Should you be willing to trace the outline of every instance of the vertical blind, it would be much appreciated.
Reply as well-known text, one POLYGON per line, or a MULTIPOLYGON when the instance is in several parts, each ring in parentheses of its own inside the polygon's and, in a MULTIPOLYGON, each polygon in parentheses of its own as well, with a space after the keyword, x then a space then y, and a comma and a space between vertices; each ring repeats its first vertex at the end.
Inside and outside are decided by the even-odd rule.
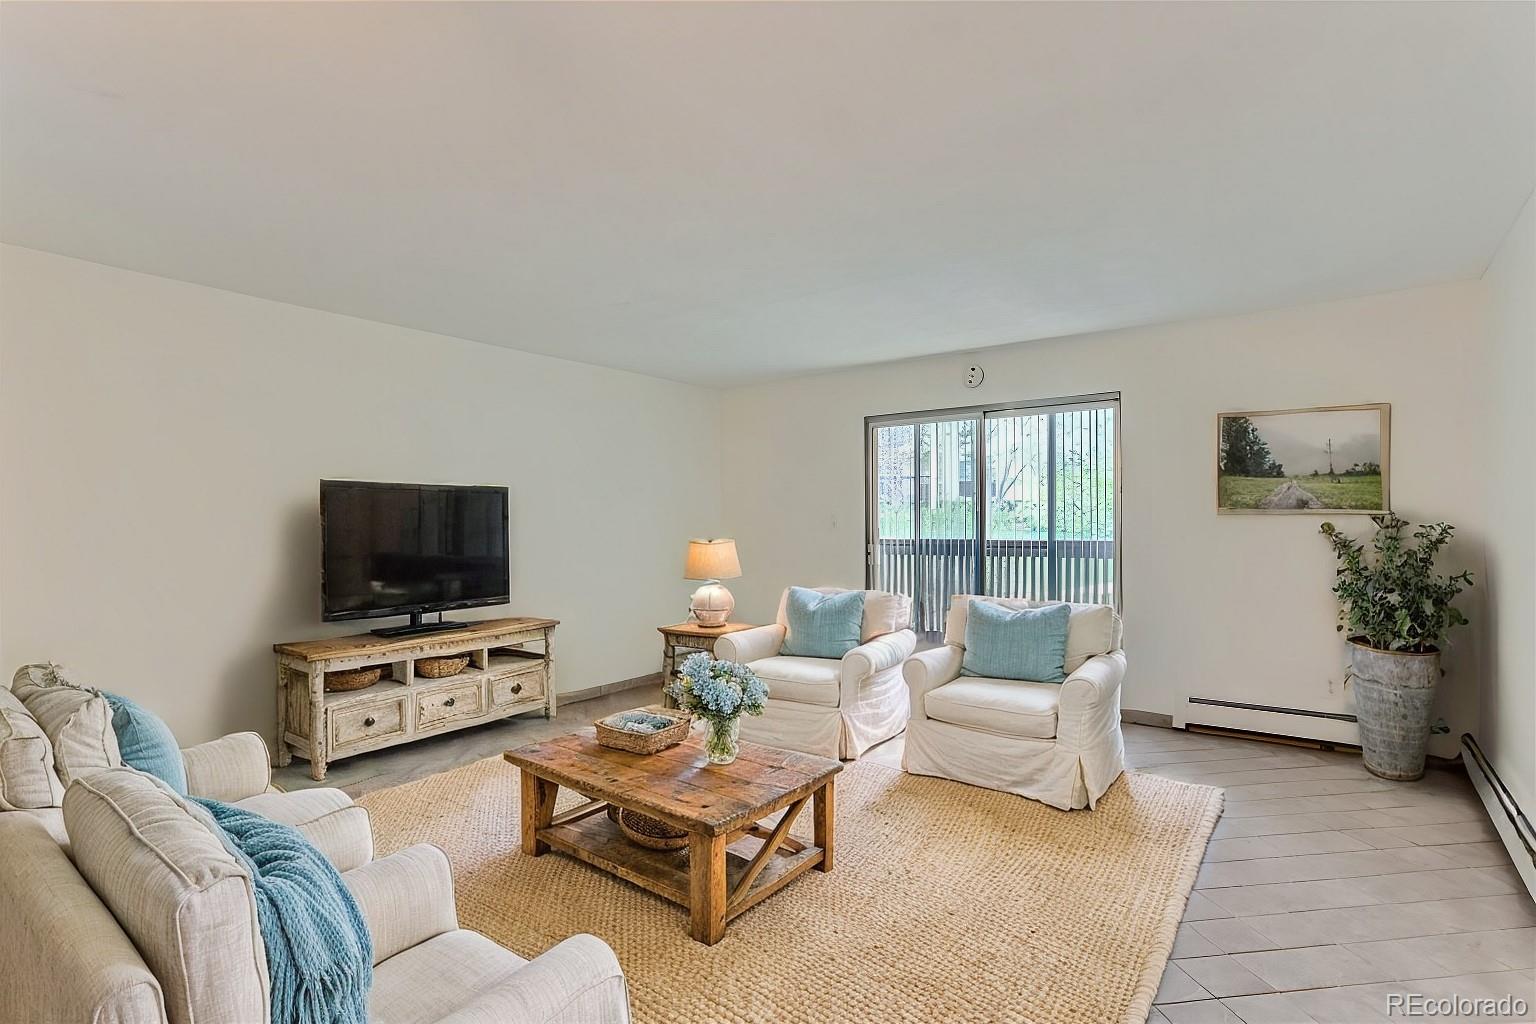
POLYGON ((962 593, 1117 604, 1117 394, 1040 405, 981 408, 869 420, 868 586, 912 595, 916 629, 941 632, 950 596, 962 593))

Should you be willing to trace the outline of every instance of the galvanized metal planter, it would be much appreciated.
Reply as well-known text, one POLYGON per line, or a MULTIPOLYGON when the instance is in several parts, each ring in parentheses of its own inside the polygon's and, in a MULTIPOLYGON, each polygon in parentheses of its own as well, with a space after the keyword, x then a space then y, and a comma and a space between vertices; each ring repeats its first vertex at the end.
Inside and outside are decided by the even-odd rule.
POLYGON ((1424 775, 1428 739, 1431 728, 1435 688, 1441 674, 1439 652, 1419 653, 1385 651, 1373 648, 1356 639, 1350 639, 1351 682, 1355 690, 1357 716, 1365 767, 1376 776, 1391 780, 1411 781, 1424 775))

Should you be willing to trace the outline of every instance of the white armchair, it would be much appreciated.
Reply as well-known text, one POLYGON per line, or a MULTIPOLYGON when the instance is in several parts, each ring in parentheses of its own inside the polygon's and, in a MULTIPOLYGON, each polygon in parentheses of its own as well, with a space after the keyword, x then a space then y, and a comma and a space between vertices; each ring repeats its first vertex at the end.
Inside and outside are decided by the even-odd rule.
MULTIPOLYGON (((916 647, 916 637, 910 627, 910 599, 903 595, 866 590, 860 645, 836 660, 779 654, 788 627, 782 597, 776 623, 724 635, 715 642, 715 657, 748 665, 769 687, 768 707, 761 717, 743 717, 741 727, 743 739, 829 757, 855 759, 869 748, 902 732, 910 709, 901 667, 916 647)), ((840 588, 816 588, 822 593, 840 593, 840 588)))
POLYGON ((1071 605, 1066 656, 1067 679, 1059 684, 961 675, 969 602, 991 601, 1009 608, 1037 607, 1049 602, 955 595, 948 614, 944 646, 916 654, 906 661, 903 671, 910 696, 910 713, 902 767, 909 773, 941 777, 1029 797, 1063 809, 1091 808, 1122 772, 1124 759, 1119 693, 1126 666, 1120 618, 1112 607, 1100 605, 1071 605))

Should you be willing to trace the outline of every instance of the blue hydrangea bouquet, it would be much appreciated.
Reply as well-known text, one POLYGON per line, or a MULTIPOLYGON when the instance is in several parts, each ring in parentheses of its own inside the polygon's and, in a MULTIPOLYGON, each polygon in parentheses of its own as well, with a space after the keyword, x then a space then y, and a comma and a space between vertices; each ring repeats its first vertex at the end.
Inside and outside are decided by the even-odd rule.
POLYGON ((681 709, 708 721, 709 728, 705 741, 705 749, 711 763, 730 764, 739 752, 739 728, 741 714, 760 716, 765 710, 769 689, 748 667, 735 662, 711 659, 708 654, 700 652, 688 657, 682 664, 680 678, 669 683, 665 689, 681 709))

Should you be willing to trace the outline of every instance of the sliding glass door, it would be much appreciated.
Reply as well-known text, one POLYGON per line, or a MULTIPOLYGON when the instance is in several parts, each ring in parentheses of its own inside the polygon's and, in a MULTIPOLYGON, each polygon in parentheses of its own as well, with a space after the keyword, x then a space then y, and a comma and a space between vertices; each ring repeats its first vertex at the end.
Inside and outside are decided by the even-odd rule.
POLYGON ((970 419, 929 419, 874 427, 870 434, 871 462, 875 469, 870 514, 870 576, 881 581, 872 588, 928 597, 913 608, 921 630, 942 629, 943 608, 950 594, 970 592, 980 561, 977 479, 977 421, 970 419))
POLYGON ((869 419, 869 495, 868 586, 912 595, 916 629, 932 633, 941 632, 950 595, 964 593, 1117 604, 1117 395, 1098 395, 1080 399, 869 419))

